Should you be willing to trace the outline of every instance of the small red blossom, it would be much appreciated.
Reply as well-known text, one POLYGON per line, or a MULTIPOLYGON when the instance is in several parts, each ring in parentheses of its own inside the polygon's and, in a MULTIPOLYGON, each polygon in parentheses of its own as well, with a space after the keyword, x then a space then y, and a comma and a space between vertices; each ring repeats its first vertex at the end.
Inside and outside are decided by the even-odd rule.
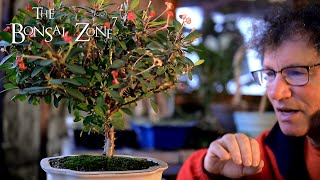
POLYGON ((156 16, 156 12, 152 10, 151 12, 150 10, 150 15, 151 17, 155 17, 156 16))
POLYGON ((112 80, 112 84, 119 84, 118 78, 117 80, 116 78, 112 80))
POLYGON ((188 24, 191 24, 191 18, 189 17, 187 17, 185 21, 187 25, 188 24))
POLYGON ((185 85, 182 83, 180 88, 182 89, 180 90, 184 90, 185 89, 185 85))
POLYGON ((35 32, 31 31, 30 31, 28 35, 30 38, 35 37, 35 32))
POLYGON ((27 68, 24 63, 19 63, 18 65, 19 69, 23 71, 27 70, 27 68))
POLYGON ((16 61, 18 64, 19 69, 24 71, 28 69, 27 68, 24 63, 21 57, 22 56, 16 56, 16 61))
POLYGON ((68 30, 63 36, 62 34, 62 38, 63 38, 65 42, 71 42, 73 38, 73 37, 68 35, 68 30))
POLYGON ((166 13, 169 17, 173 17, 174 15, 175 14, 171 11, 167 11, 166 13))
POLYGON ((105 22, 104 25, 106 28, 110 28, 110 23, 109 22, 105 22))
POLYGON ((28 3, 26 6, 26 10, 31 11, 32 10, 32 6, 28 3))
POLYGON ((134 13, 129 12, 127 15, 127 19, 133 21, 135 20, 136 16, 134 13))
POLYGON ((10 26, 6 26, 6 28, 2 31, 8 32, 12 31, 11 30, 10 26))
POLYGON ((118 71, 113 70, 111 73, 114 78, 118 77, 118 71))

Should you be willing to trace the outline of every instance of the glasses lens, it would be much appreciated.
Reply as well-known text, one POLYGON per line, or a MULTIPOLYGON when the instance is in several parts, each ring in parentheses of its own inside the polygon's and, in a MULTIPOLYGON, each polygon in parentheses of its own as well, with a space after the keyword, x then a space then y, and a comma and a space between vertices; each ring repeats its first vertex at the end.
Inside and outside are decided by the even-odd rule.
POLYGON ((252 72, 253 78, 257 83, 264 87, 267 86, 267 83, 272 81, 273 80, 275 76, 275 72, 272 70, 258 70, 260 71, 256 71, 252 72))
POLYGON ((282 74, 285 79, 287 82, 288 83, 292 85, 305 85, 308 81, 309 76, 308 71, 306 68, 300 67, 290 67, 282 70, 282 74))

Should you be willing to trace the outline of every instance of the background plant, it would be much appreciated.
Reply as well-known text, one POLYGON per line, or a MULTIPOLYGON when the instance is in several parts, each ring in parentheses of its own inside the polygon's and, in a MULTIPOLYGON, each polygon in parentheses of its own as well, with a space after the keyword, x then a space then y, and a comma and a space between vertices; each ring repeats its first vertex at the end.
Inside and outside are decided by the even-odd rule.
MULTIPOLYGON (((114 151, 114 128, 113 124, 122 119, 123 113, 130 113, 129 105, 145 97, 150 99, 152 105, 156 110, 156 106, 152 99, 152 94, 165 91, 174 87, 178 80, 178 76, 187 74, 191 80, 191 71, 195 65, 184 54, 190 45, 200 34, 192 30, 187 36, 183 35, 182 30, 185 23, 190 23, 191 19, 185 15, 180 17, 184 20, 182 24, 175 20, 171 20, 173 15, 171 3, 166 2, 167 8, 163 13, 157 16, 151 5, 151 0, 145 9, 138 9, 139 0, 133 0, 130 4, 126 0, 116 11, 109 11, 111 4, 104 0, 88 0, 90 5, 83 7, 72 7, 64 6, 61 0, 56 0, 47 6, 43 6, 40 0, 32 1, 13 18, 12 22, 40 29, 52 27, 65 28, 64 33, 60 34, 53 29, 47 31, 52 34, 52 39, 46 43, 45 39, 50 39, 49 35, 41 36, 29 28, 28 34, 22 44, 12 44, 12 26, 7 26, 0 34, 0 47, 5 56, 0 63, 0 68, 6 71, 6 75, 2 80, 6 82, 4 86, 6 90, 18 89, 19 91, 11 100, 27 101, 37 106, 43 98, 47 104, 53 103, 57 108, 60 103, 66 104, 70 113, 74 111, 75 121, 83 121, 85 132, 95 131, 105 133, 105 153, 112 157, 114 151), (46 10, 54 9, 54 18, 42 17, 37 19, 37 14, 33 7, 42 7, 46 10), (82 40, 91 39, 88 41, 76 41, 82 28, 74 25, 81 22, 89 24, 92 29, 88 30, 88 36, 82 36, 82 40), (112 34, 109 38, 93 35, 95 28, 105 28, 110 29, 112 34)), ((15 38, 19 41, 22 37, 17 34, 15 38)))

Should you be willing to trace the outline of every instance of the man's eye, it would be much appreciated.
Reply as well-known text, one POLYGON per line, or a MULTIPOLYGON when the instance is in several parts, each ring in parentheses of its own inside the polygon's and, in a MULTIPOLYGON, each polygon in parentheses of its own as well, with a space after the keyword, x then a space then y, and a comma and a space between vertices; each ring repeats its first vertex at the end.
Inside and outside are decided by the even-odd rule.
POLYGON ((289 69, 285 71, 285 74, 290 77, 301 76, 303 76, 307 74, 307 73, 306 69, 300 68, 298 69, 289 69))

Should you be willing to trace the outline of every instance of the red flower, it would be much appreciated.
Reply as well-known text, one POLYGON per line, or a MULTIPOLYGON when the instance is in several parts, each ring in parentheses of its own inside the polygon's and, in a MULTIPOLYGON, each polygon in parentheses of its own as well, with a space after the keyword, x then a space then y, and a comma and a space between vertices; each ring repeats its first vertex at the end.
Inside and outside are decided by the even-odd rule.
POLYGON ((63 38, 65 42, 69 42, 72 41, 73 37, 68 35, 68 30, 63 36, 62 34, 62 38, 63 38))
POLYGON ((156 12, 152 10, 151 12, 150 10, 150 15, 151 17, 155 17, 156 16, 156 12))
POLYGON ((19 63, 18 65, 20 70, 24 71, 28 69, 27 68, 24 63, 19 63))
POLYGON ((118 71, 113 70, 112 72, 111 70, 111 73, 114 78, 118 77, 118 71))
POLYGON ((6 26, 6 28, 2 31, 9 32, 10 32, 11 29, 10 26, 6 26))
POLYGON ((112 80, 112 84, 119 84, 119 82, 116 78, 112 80))
POLYGON ((111 23, 107 22, 103 24, 105 25, 104 26, 108 28, 110 28, 110 24, 111 23))
POLYGON ((31 11, 32 10, 32 6, 28 3, 26 6, 26 10, 31 11))
POLYGON ((168 16, 173 17, 174 15, 175 14, 171 11, 168 11, 166 12, 168 16))
POLYGON ((133 21, 135 20, 136 16, 134 13, 129 12, 127 15, 127 19, 133 21))
POLYGON ((185 86, 182 82, 181 86, 181 90, 184 90, 185 88, 185 86))
POLYGON ((16 61, 18 64, 19 69, 23 71, 27 70, 27 68, 24 63, 21 57, 22 56, 16 56, 16 61))

